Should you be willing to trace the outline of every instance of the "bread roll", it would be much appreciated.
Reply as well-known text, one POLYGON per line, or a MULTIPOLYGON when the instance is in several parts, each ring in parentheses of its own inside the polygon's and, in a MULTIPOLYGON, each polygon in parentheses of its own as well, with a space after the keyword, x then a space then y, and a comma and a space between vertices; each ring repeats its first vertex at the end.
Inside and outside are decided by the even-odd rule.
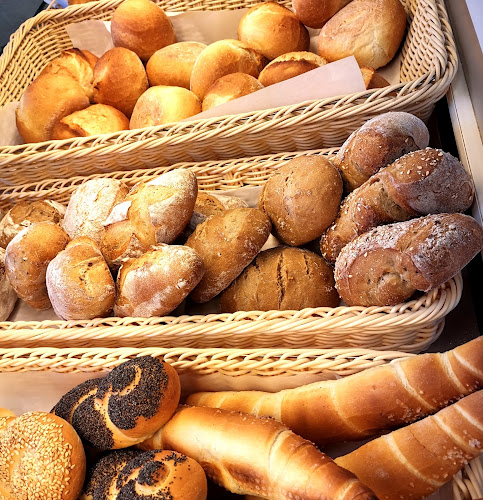
POLYGON ((148 89, 138 100, 133 111, 130 122, 130 128, 134 129, 165 124, 179 121, 201 112, 201 102, 194 93, 182 87, 166 86, 155 86, 148 89))
POLYGON ((16 111, 16 122, 19 134, 26 143, 31 143, 47 141, 52 139, 52 132, 57 121, 74 112, 89 107, 89 98, 79 83, 70 76, 65 74, 52 74, 48 73, 39 76, 29 85, 20 100, 19 106, 16 111))
POLYGON ((292 6, 295 14, 300 21, 305 25, 311 28, 317 29, 321 28, 324 24, 342 8, 352 0, 292 0, 292 6))
POLYGON ((373 68, 367 67, 360 67, 366 89, 382 88, 391 85, 388 81, 376 72, 373 68))
POLYGON ((303 51, 297 52, 290 52, 282 55, 276 58, 265 67, 260 74, 258 79, 265 87, 297 76, 327 64, 325 59, 311 52, 303 51))
POLYGON ((117 268, 130 258, 139 257, 152 246, 164 243, 172 243, 181 232, 188 222, 192 214, 197 195, 197 180, 194 173, 186 169, 176 169, 165 173, 150 181, 136 184, 123 201, 114 207, 105 223, 105 230, 101 242, 101 250, 111 268, 117 268))
POLYGON ((0 321, 4 321, 7 320, 15 306, 17 299, 17 295, 12 287, 8 278, 6 274, 5 263, 5 252, 3 248, 0 248, 0 321))
POLYGON ((269 218, 261 211, 254 208, 235 208, 209 218, 199 225, 186 242, 186 246, 191 247, 203 260, 206 270, 202 279, 190 296, 196 302, 205 302, 213 298, 230 284, 256 256, 266 241, 270 233, 271 225, 269 218))
POLYGON ((150 58, 146 66, 146 70, 149 82, 151 86, 156 86, 161 85, 183 87, 190 90, 190 80, 193 67, 198 57, 206 47, 205 44, 197 42, 179 42, 165 47, 155 52, 150 58))
POLYGON ((48 265, 46 275, 47 291, 55 313, 63 320, 91 319, 108 316, 114 305, 115 297, 115 284, 108 267, 96 243, 88 237, 80 237, 71 241, 48 265))
POLYGON ((157 316, 163 316, 174 310, 186 297, 200 281, 204 273, 204 265, 202 259, 189 247, 174 245, 165 245, 153 247, 138 258, 129 260, 121 266, 117 279, 117 293, 114 311, 116 316, 146 317, 157 316))
POLYGON ((258 4, 250 8, 243 16, 238 26, 238 38, 264 55, 267 59, 272 60, 285 53, 296 51, 308 51, 310 41, 307 29, 289 9, 275 2, 270 1, 258 4))
POLYGON ((63 118, 57 122, 53 130, 53 139, 67 139, 77 137, 84 137, 99 134, 104 134, 116 132, 129 129, 129 119, 120 111, 114 107, 103 104, 96 104, 84 109, 73 113, 63 118))
POLYGON ((403 39, 406 27, 406 13, 400 0, 380 0, 376 2, 372 0, 353 0, 333 16, 321 29, 318 40, 318 54, 331 62, 353 55, 360 66, 367 66, 377 69, 384 66, 392 60, 403 39))
POLYGON ((416 290, 428 291, 444 283, 456 274, 479 252, 483 250, 483 228, 471 217, 460 214, 438 214, 378 227, 360 236, 344 247, 336 260, 335 269, 336 286, 346 305, 373 306, 395 305, 408 299, 416 290))
POLYGON ((231 73, 233 74, 226 75, 216 80, 209 88, 202 102, 202 110, 205 111, 214 107, 225 103, 256 91, 262 89, 263 85, 255 78, 245 73, 231 73))
POLYGON ((79 437, 69 423, 55 415, 42 412, 30 412, 10 420, 0 433, 0 491, 2 495, 2 500, 15 500, 36 498, 66 500, 77 500, 83 484, 85 476, 86 461, 83 447, 79 437))
POLYGON ((338 167, 344 180, 344 186, 347 191, 351 191, 363 184, 372 175, 384 167, 392 163, 399 157, 412 151, 427 148, 429 141, 429 132, 424 123, 414 115, 403 112, 387 112, 367 121, 363 126, 352 133, 342 146, 336 156, 332 159, 332 163, 338 167))
POLYGON ((8 244, 20 231, 36 222, 46 221, 50 221, 57 224, 61 223, 66 210, 64 206, 52 200, 40 200, 29 202, 22 200, 9 210, 0 223, 0 247, 5 248, 8 244))
POLYGON ((51 307, 46 285, 46 272, 49 262, 66 246, 69 241, 68 235, 59 225, 46 221, 35 223, 23 230, 14 237, 6 248, 5 265, 8 279, 19 297, 35 309, 43 310, 51 307))
POLYGON ((335 287, 333 271, 323 258, 312 252, 303 249, 287 247, 276 247, 259 253, 255 259, 229 287, 222 292, 220 303, 222 312, 250 311, 289 310, 298 310, 310 307, 335 307, 339 305, 339 297, 335 287))
POLYGON ((107 178, 98 178, 89 180, 80 185, 72 194, 62 223, 62 227, 72 239, 82 236, 86 236, 99 243, 104 230, 103 224, 109 215, 114 206, 121 202, 126 196, 130 189, 122 182, 116 179, 105 177, 107 178))
POLYGON ((258 207, 266 213, 272 222, 274 235, 280 240, 288 245, 297 246, 307 243, 320 236, 336 217, 342 195, 342 182, 339 172, 327 159, 321 156, 299 157, 288 162, 282 167, 272 174, 263 187, 258 199, 258 207))
POLYGON ((150 0, 126 0, 114 11, 111 22, 111 33, 114 46, 126 48, 136 53, 143 61, 147 61, 156 51, 166 46, 176 42, 176 35, 173 27, 168 17, 160 7, 150 0))
POLYGON ((106 104, 114 107, 120 111, 129 118, 139 97, 148 89, 148 81, 145 69, 140 59, 134 52, 122 47, 118 47, 109 50, 103 54, 97 63, 94 70, 94 96, 93 101, 96 103, 106 104))
POLYGON ((248 74, 257 78, 261 70, 266 63, 265 59, 261 54, 244 43, 237 40, 221 40, 211 44, 201 52, 193 67, 190 82, 190 90, 197 95, 200 100, 203 100, 210 86, 218 79, 226 75, 239 72, 248 74))

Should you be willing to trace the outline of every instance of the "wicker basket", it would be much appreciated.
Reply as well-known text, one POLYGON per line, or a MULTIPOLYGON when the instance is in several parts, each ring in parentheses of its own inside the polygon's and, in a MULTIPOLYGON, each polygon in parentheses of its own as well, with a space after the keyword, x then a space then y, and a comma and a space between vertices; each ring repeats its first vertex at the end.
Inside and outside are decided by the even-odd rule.
MULTIPOLYGON (((318 100, 280 108, 225 117, 206 119, 113 134, 0 148, 0 180, 10 185, 21 184, 51 177, 68 178, 74 175, 87 175, 105 171, 151 167, 183 161, 223 159, 253 155, 327 147, 340 145, 350 133, 368 119, 388 110, 407 111, 427 120, 435 103, 445 94, 457 68, 457 58, 454 41, 443 0, 401 0, 408 14, 409 30, 401 52, 400 84, 350 95, 318 100), (98 153, 94 162, 93 153, 98 153)), ((46 63, 72 45, 64 27, 68 24, 88 19, 110 19, 112 13, 122 0, 111 0, 104 2, 90 3, 42 13, 23 24, 13 36, 0 59, 0 106, 20 98, 26 87, 39 73, 46 63)), ((236 9, 254 5, 259 0, 208 0, 202 2, 155 0, 162 8, 171 11, 236 9)), ((290 0, 281 0, 283 4, 290 5, 290 0)))
MULTIPOLYGON (((310 348, 354 347, 418 352, 428 347, 441 334, 445 317, 460 301, 462 290, 462 278, 458 275, 447 283, 411 301, 391 307, 325 307, 291 311, 248 312, 144 318, 109 318, 86 321, 20 321, 0 323, 0 346, 10 346, 13 342, 22 347, 47 346, 95 347, 141 346, 211 348, 220 347, 253 348, 271 347, 310 348)), ((294 157, 305 155, 334 155, 333 149, 239 159, 223 162, 185 163, 156 169, 104 174, 121 179, 130 185, 143 180, 147 180, 175 168, 189 168, 196 173, 201 190, 227 190, 248 186, 260 186, 278 168, 294 157)), ((53 180, 11 188, 0 188, 0 207, 8 208, 21 199, 31 200, 50 199, 66 204, 73 190, 87 178, 78 177, 70 180, 53 180)))

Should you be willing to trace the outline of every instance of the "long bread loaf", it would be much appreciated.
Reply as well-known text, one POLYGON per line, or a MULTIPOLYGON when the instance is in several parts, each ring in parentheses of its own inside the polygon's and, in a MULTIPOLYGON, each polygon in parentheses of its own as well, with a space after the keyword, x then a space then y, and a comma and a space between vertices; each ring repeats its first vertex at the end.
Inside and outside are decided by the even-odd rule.
POLYGON ((290 431, 282 424, 272 419, 212 408, 180 407, 175 415, 150 439, 140 445, 144 450, 168 449, 180 452, 200 463, 208 476, 223 487, 237 494, 257 495, 274 500, 285 500, 297 498, 301 500, 319 500, 326 497, 335 500, 356 500, 376 499, 372 492, 361 484, 354 475, 339 467, 327 456, 321 452, 311 443, 290 431))
POLYGON ((216 407, 273 417, 285 424, 296 433, 318 444, 347 440, 357 440, 374 434, 383 429, 391 429, 435 412, 449 403, 471 393, 483 385, 483 335, 446 353, 431 353, 419 355, 371 369, 338 380, 317 382, 293 389, 272 393, 253 391, 198 393, 188 397, 187 404, 216 407))

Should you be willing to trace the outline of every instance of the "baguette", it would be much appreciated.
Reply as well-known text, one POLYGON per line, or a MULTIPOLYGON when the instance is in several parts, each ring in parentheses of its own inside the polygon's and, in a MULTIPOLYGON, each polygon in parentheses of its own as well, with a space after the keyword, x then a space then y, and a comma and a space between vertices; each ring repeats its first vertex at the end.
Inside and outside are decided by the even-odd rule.
POLYGON ((473 394, 427 418, 374 440, 350 453, 334 460, 341 466, 355 473, 361 481, 374 490, 379 500, 414 500, 426 498, 451 479, 464 465, 467 461, 477 457, 483 448, 483 389, 473 394))
POLYGON ((179 407, 177 413, 151 438, 140 445, 144 450, 170 449, 184 454, 200 463, 208 476, 214 481, 233 493, 255 495, 276 500, 299 498, 305 500, 328 498, 335 500, 362 499, 376 499, 370 490, 362 485, 355 476, 341 468, 309 442, 292 432, 280 423, 268 418, 259 418, 241 413, 209 408, 179 407))
POLYGON ((274 393, 254 391, 199 393, 188 396, 187 403, 192 405, 216 407, 273 417, 282 422, 298 434, 318 444, 348 440, 358 440, 375 434, 382 429, 391 429, 414 421, 443 407, 447 404, 473 392, 483 385, 483 335, 446 353, 422 354, 397 362, 369 369, 339 380, 323 381, 274 393))

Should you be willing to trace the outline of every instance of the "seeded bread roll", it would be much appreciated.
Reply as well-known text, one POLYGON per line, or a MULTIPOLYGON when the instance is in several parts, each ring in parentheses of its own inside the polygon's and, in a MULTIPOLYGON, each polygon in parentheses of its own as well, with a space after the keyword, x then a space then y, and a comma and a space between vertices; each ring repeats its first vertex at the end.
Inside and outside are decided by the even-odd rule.
POLYGON ((307 250, 288 247, 277 247, 260 252, 255 259, 243 272, 221 295, 220 303, 222 312, 229 312, 258 310, 262 311, 277 310, 298 310, 310 307, 336 307, 339 303, 339 297, 335 287, 333 271, 323 258, 307 250))
POLYGON ((46 285, 46 272, 49 262, 69 243, 69 238, 66 232, 57 224, 43 221, 35 223, 18 233, 6 247, 5 266, 8 279, 19 297, 35 309, 43 310, 51 307, 46 285))
POLYGON ((261 211, 254 208, 235 208, 209 218, 199 225, 186 242, 186 246, 191 247, 202 259, 205 265, 205 274, 200 282, 190 295, 195 302, 206 302, 214 297, 228 286, 243 270, 259 252, 270 234, 271 224, 269 218, 261 211))
POLYGON ((453 277, 479 252, 483 250, 483 228, 471 217, 460 214, 438 214, 378 227, 360 236, 344 247, 336 260, 335 269, 336 286, 341 297, 347 305, 372 306, 394 305, 406 300, 417 290, 426 292, 442 284, 453 277))
POLYGON ((363 126, 352 133, 342 146, 336 156, 332 159, 332 163, 338 167, 344 180, 344 186, 347 191, 351 191, 363 184, 373 174, 392 163, 401 156, 410 152, 426 148, 429 142, 429 131, 423 122, 415 116, 404 112, 387 112, 367 121, 363 126))
POLYGON ((21 201, 11 208, 0 222, 0 247, 5 248, 8 244, 20 231, 36 222, 49 221, 59 224, 61 223, 66 210, 64 206, 54 201, 48 200, 40 200, 32 202, 21 201))
POLYGON ((297 17, 305 26, 316 29, 320 28, 333 16, 352 0, 292 0, 292 6, 297 17))
POLYGON ((5 252, 3 248, 0 248, 0 317, 0 321, 3 321, 7 320, 15 306, 17 299, 17 295, 12 287, 8 278, 6 274, 5 263, 5 252))
POLYGON ((264 185, 259 196, 258 207, 266 213, 272 222, 274 235, 280 240, 288 245, 299 246, 319 237, 336 217, 342 195, 342 181, 339 172, 327 159, 321 156, 295 158, 290 161, 272 175, 264 185))

